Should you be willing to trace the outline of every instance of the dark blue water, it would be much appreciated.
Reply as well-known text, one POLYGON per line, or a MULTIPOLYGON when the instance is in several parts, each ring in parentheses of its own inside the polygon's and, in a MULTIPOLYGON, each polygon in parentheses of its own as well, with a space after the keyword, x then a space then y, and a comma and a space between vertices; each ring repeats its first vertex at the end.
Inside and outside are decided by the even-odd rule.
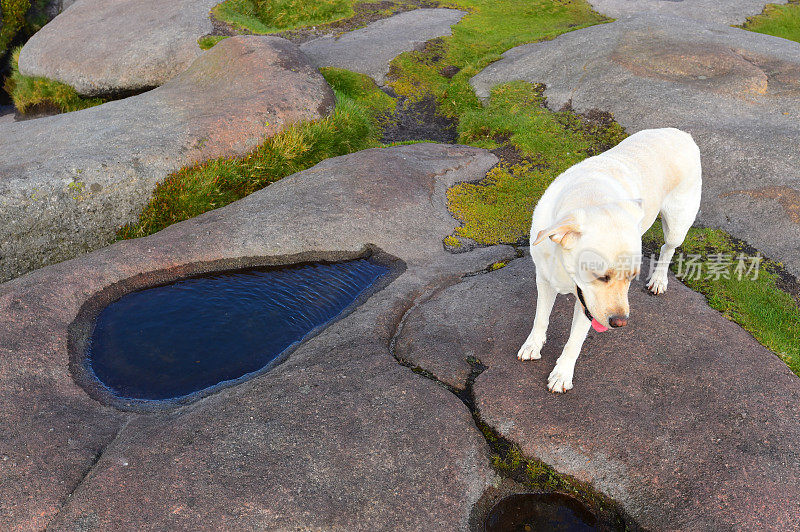
POLYGON ((234 380, 261 369, 296 342, 300 341, 311 331, 335 318, 377 280, 388 272, 389 268, 363 258, 339 263, 317 263, 288 267, 214 274, 181 280, 172 284, 131 293, 109 305, 99 314, 89 345, 87 360, 90 371, 117 397, 156 400, 185 396, 225 381, 234 380))
POLYGON ((580 501, 566 495, 555 493, 525 493, 511 495, 499 501, 491 510, 486 519, 484 527, 485 532, 585 532, 598 530, 597 519, 580 501))

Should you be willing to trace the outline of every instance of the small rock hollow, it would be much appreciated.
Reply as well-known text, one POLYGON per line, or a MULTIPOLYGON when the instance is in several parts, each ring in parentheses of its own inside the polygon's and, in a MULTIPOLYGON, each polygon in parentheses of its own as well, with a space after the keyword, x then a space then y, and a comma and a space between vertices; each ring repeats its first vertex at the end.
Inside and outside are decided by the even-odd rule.
POLYGON ((567 495, 555 493, 524 493, 511 495, 502 499, 491 509, 486 518, 484 526, 485 532, 571 532, 594 531, 599 530, 597 518, 579 501, 567 495))
POLYGON ((90 372, 114 397, 149 400, 163 400, 186 396, 224 382, 239 379, 264 368, 288 349, 340 315, 380 278, 389 272, 389 267, 363 259, 326 263, 312 263, 209 274, 180 280, 170 284, 130 293, 105 307, 98 315, 88 344, 85 364, 90 372))

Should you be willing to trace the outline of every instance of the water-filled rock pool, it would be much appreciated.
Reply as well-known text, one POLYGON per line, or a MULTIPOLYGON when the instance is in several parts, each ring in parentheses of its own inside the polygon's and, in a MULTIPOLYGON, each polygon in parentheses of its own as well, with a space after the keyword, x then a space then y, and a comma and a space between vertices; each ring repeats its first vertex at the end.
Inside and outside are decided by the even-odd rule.
POLYGON ((199 275, 164 285, 132 292, 111 303, 100 311, 87 344, 84 366, 113 397, 157 401, 187 396, 220 384, 236 380, 263 369, 288 349, 335 319, 378 280, 389 272, 390 267, 365 258, 339 262, 321 262, 199 275))

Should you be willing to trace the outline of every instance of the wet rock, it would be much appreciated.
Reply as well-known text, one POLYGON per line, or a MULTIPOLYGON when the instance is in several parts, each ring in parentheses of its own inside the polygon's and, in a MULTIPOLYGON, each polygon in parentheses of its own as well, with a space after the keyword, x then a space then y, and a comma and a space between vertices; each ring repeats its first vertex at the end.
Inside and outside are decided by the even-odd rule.
POLYGON ((474 355, 488 368, 476 378, 473 389, 481 418, 507 438, 519 444, 526 455, 542 459, 562 473, 570 474, 616 499, 644 528, 658 530, 794 529, 800 509, 800 458, 795 444, 800 436, 800 381, 779 358, 757 343, 749 334, 706 305, 704 298, 673 279, 665 296, 650 296, 639 281, 631 288, 631 321, 628 327, 603 334, 590 332, 577 363, 573 389, 564 395, 547 392, 547 378, 569 334, 573 297, 558 297, 541 360, 520 362, 515 355, 532 327, 536 299, 535 268, 527 256, 493 272, 466 278, 410 311, 398 342, 398 354, 453 384, 463 386, 469 367, 466 358, 474 355))
POLYGON ((631 133, 642 129, 671 126, 691 132, 703 155, 704 189, 699 221, 703 224, 722 228, 785 264, 792 273, 800 275, 800 227, 796 213, 796 199, 800 189, 800 153, 795 139, 800 138, 800 47, 792 41, 729 27, 667 16, 639 15, 569 33, 550 41, 516 47, 471 80, 480 97, 487 97, 493 85, 517 79, 545 83, 549 107, 556 109, 569 102, 578 112, 596 108, 608 111, 631 133))
POLYGON ((178 77, 151 92, 81 111, 29 121, 0 125, 0 256, 0 281, 43 265, 64 260, 111 242, 118 227, 134 220, 150 198, 155 185, 174 170, 212 158, 244 154, 290 123, 324 117, 334 105, 332 90, 295 45, 276 37, 243 36, 226 39, 203 55, 178 77))
POLYGON ((459 22, 465 13, 461 11, 449 9, 416 9, 374 22, 361 29, 349 32, 337 37, 325 36, 307 42, 301 45, 302 51, 308 55, 313 64, 320 67, 327 66, 339 67, 369 75, 380 85, 384 85, 391 60, 402 53, 419 48, 429 39, 451 35, 451 26, 459 22))
MULTIPOLYGON (((614 18, 618 18, 640 13, 653 13, 677 16, 683 18, 727 25, 741 24, 749 17, 761 13, 767 0, 738 0, 721 2, 716 0, 590 0, 589 2, 598 12, 614 18)), ((788 0, 780 0, 770 3, 777 4, 786 4, 788 0)))
POLYGON ((77 0, 32 37, 23 48, 19 61, 20 72, 29 76, 41 76, 57 80, 73 86, 82 95, 93 96, 143 90, 161 85, 187 68, 202 52, 197 43, 198 38, 213 31, 208 12, 221 0, 178 0, 167 2, 156 0, 77 0))
POLYGON ((0 453, 11 457, 0 463, 0 528, 70 530, 91 525, 99 529, 332 529, 355 530, 465 530, 473 504, 495 479, 483 438, 462 401, 441 386, 396 363, 389 346, 404 313, 428 294, 458 281, 462 275, 515 255, 511 248, 500 246, 453 256, 441 246, 455 223, 446 207, 445 190, 455 182, 480 180, 497 159, 487 151, 469 147, 420 144, 367 151, 332 159, 280 181, 233 204, 170 227, 150 237, 120 242, 73 260, 46 267, 0 285, 0 442, 0 453), (399 277, 345 317, 299 347, 283 364, 256 378, 181 408, 148 414, 121 412, 93 400, 72 379, 68 341, 72 324, 83 305, 102 289, 128 291, 201 271, 319 259, 345 259, 360 255, 370 243, 406 264, 399 277))

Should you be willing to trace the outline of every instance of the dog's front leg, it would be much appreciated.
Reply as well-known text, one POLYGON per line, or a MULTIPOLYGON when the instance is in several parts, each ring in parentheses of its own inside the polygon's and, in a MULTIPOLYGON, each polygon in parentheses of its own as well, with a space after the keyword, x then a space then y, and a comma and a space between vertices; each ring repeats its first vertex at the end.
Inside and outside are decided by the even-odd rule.
POLYGON ((537 273, 536 281, 537 289, 537 298, 535 318, 533 327, 529 335, 518 352, 518 358, 521 360, 540 359, 541 355, 540 351, 546 340, 546 334, 550 316, 557 294, 556 289, 552 286, 550 282, 543 278, 537 273))
POLYGON ((557 360, 555 367, 548 377, 548 389, 552 392, 556 392, 561 393, 565 392, 573 387, 572 381, 575 364, 577 360, 581 349, 592 322, 585 315, 583 307, 579 300, 576 299, 573 314, 573 319, 569 338, 564 347, 561 355, 557 360))
POLYGON ((664 293, 666 290, 668 282, 668 269, 676 248, 665 243, 661 248, 658 260, 647 284, 648 289, 654 294, 657 295, 664 293))

